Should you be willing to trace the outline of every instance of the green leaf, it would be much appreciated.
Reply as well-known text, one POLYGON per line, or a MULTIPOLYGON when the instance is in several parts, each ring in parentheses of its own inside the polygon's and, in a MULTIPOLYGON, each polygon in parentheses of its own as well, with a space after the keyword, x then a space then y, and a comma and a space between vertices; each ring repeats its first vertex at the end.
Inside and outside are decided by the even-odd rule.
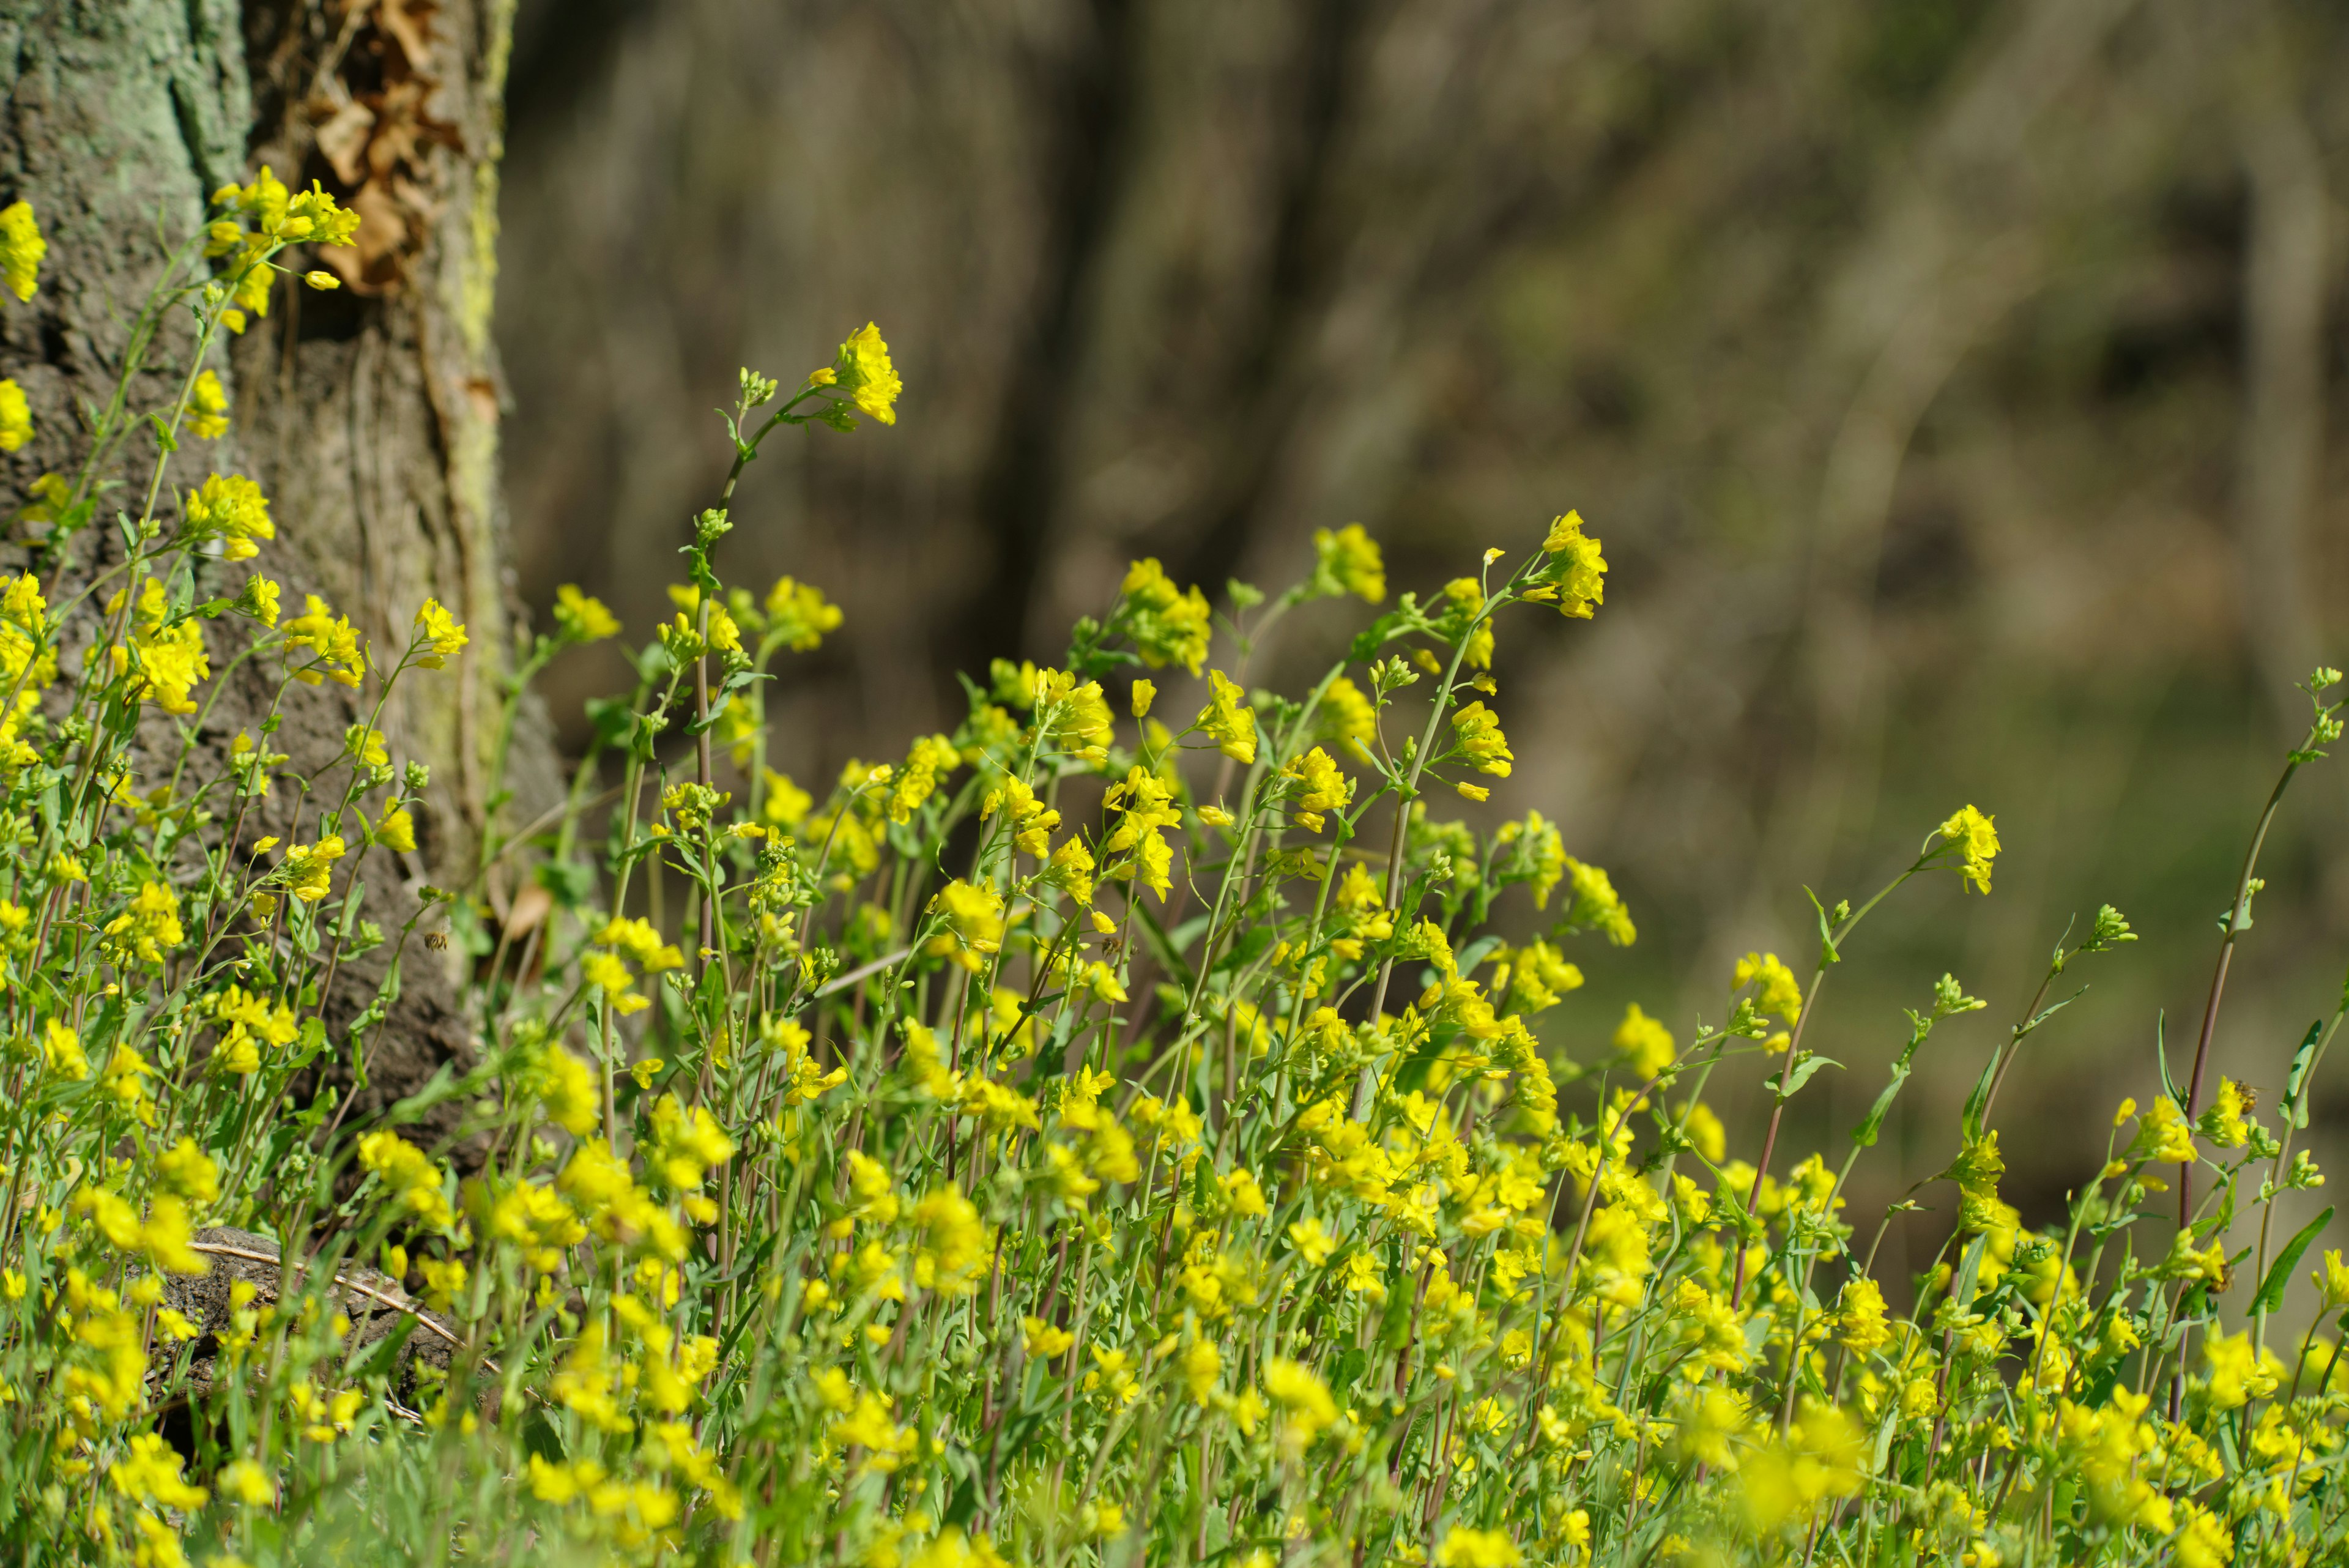
POLYGON ((2157 1054, 2164 1091, 2183 1110, 2186 1097, 2179 1090, 2167 1063, 2165 1038, 2166 1012, 2157 1012, 2157 1054))
POLYGON ((1963 1139, 1968 1145, 1977 1141, 1982 1135, 1982 1122, 1992 1087, 2001 1059, 2001 1053, 1994 1050, 1964 1104, 1961 1114, 1963 1139))
POLYGON ((1953 1283, 1950 1301, 1962 1309, 1972 1302, 1981 1262, 1991 1237, 1988 1231, 1980 1234, 1968 1245, 1953 1283))
POLYGON ((2304 1130, 2309 1125, 2304 1096, 2307 1077, 2323 1034, 2322 1019, 2312 1023, 2292 1058, 2284 1094, 2284 1106, 2292 1117, 2292 1126, 2304 1130))
POLYGON ((1820 1055, 1806 1054, 1803 1058, 1765 1080, 1765 1085, 1781 1100, 1791 1098, 1818 1071, 1826 1066, 1841 1067, 1843 1064, 1820 1055))
POLYGON ((2288 1241, 2270 1269, 2249 1309, 2252 1315, 2274 1312, 2281 1307, 2291 1272, 2307 1249, 2333 1218, 2334 1209, 2329 1206, 2288 1241))
POLYGON ((1879 1136, 1880 1128, 1891 1105, 1912 1071, 1906 1056, 1894 1064, 1889 1080, 1862 1123, 1853 1130, 1852 1138, 1855 1147, 1872 1147, 1879 1136))
POLYGON ((1820 967, 1824 969, 1840 961, 1840 955, 1833 937, 1828 913, 1814 891, 1806 886, 1804 890, 1813 905, 1816 914, 1820 942, 1820 967))

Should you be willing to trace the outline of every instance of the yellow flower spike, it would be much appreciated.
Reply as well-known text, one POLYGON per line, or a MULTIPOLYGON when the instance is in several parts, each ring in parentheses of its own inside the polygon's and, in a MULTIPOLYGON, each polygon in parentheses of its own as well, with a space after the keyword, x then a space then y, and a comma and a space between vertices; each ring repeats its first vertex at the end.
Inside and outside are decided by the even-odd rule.
POLYGON ((844 618, 840 607, 827 601, 820 589, 787 576, 779 578, 766 596, 762 607, 768 622, 768 638, 794 651, 808 652, 818 648, 823 636, 839 628, 844 618))
POLYGON ((1626 1012, 1612 1039, 1615 1049, 1623 1057, 1628 1073, 1640 1083, 1649 1082, 1669 1066, 1677 1055, 1676 1043, 1669 1030, 1660 1022, 1644 1013, 1637 1002, 1628 1004, 1626 1012))
POLYGON ((254 482, 242 475, 224 475, 215 472, 181 504, 185 535, 192 542, 220 541, 222 558, 233 561, 249 559, 259 553, 254 541, 274 539, 274 530, 267 500, 254 482))
POLYGON ((1563 615, 1572 618, 1591 618, 1595 607, 1603 602, 1604 578, 1609 566, 1600 552, 1600 541, 1583 535, 1584 523, 1577 512, 1556 517, 1543 544, 1545 560, 1533 576, 1525 597, 1538 602, 1556 602, 1563 615))
POLYGON ((1198 587, 1179 591, 1154 557, 1133 562, 1122 586, 1120 605, 1113 620, 1113 629, 1123 630, 1133 641, 1144 664, 1154 670, 1175 663, 1195 677, 1209 649, 1213 612, 1198 587))
POLYGON ((47 247, 29 202, 19 200, 0 210, 0 277, 20 302, 29 301, 37 286, 37 274, 47 247))
POLYGON ((314 686, 328 679, 353 689, 357 688, 367 666, 357 632, 346 617, 337 617, 317 595, 307 595, 304 615, 288 619, 282 628, 285 649, 290 656, 310 655, 292 670, 295 679, 314 686))
POLYGON ((1313 592, 1325 597, 1351 594, 1371 604, 1381 603, 1386 596, 1386 582, 1381 549, 1358 522, 1337 530, 1317 529, 1313 537, 1317 560, 1311 585, 1313 592))
POLYGON ((584 644, 603 640, 616 635, 622 630, 619 621, 599 599, 583 593, 574 583, 559 587, 554 613, 559 637, 565 641, 584 644))
POLYGON ((310 846, 297 846, 287 850, 280 869, 286 890, 298 900, 314 904, 325 898, 331 890, 331 868, 347 852, 347 843, 338 836, 329 836, 310 846))
POLYGON ((2330 1313, 2349 1305, 2349 1265, 2344 1265, 2343 1252, 2339 1250, 2326 1250, 2320 1269, 2309 1276, 2320 1293, 2321 1312, 2330 1313))
POLYGON ((999 950, 1004 931, 1004 906, 1000 896, 992 889, 957 879, 947 884, 932 900, 928 909, 942 919, 941 928, 925 943, 925 951, 933 957, 945 958, 969 972, 978 973, 987 957, 999 950))
POLYGON ((1956 849, 1960 855, 1962 883, 1986 895, 1991 891, 1992 867, 2000 847, 1993 819, 1969 804, 1940 825, 1936 833, 1946 846, 1956 849))
POLYGON ((1738 991, 1753 984, 1755 1010, 1761 1013, 1777 1015, 1791 1024, 1800 1014, 1803 1003, 1799 983, 1793 971, 1774 954, 1750 952, 1737 961, 1733 971, 1732 991, 1738 991))
POLYGON ((456 656, 466 647, 469 639, 466 630, 435 598, 427 598, 416 614, 414 624, 415 639, 425 650, 415 660, 421 669, 444 669, 447 659, 456 656))
POLYGON ((228 399, 215 371, 206 369, 200 373, 191 389, 186 421, 186 430, 196 439, 214 439, 225 433, 229 425, 227 415, 228 399))
POLYGON ((2196 1128, 2215 1146, 2223 1148, 2241 1147, 2248 1142, 2250 1135, 2244 1114, 2250 1107, 2251 1096, 2230 1078, 2222 1077, 2219 1091, 2211 1106, 2198 1121, 2196 1128))
POLYGON ((1353 798, 1355 783, 1341 773, 1333 758, 1317 745, 1282 769, 1281 777, 1293 783, 1288 804, 1298 824, 1316 834, 1322 830, 1325 813, 1344 808, 1353 798))
POLYGON ((32 437, 33 426, 28 401, 20 386, 12 379, 0 379, 0 452, 13 452, 22 449, 32 437))
POLYGON ((1436 1568, 1516 1568, 1524 1561, 1520 1551, 1506 1530, 1481 1530, 1461 1524, 1451 1527, 1436 1548, 1433 1560, 1436 1568))
POLYGON ((1497 777, 1510 777, 1514 758, 1496 716, 1480 700, 1453 713, 1450 721, 1454 732, 1454 749, 1460 756, 1482 773, 1497 777))
POLYGON ((413 853, 417 846, 413 821, 408 808, 397 807, 387 813, 377 825, 373 836, 373 842, 399 853, 413 853))
POLYGON ((1195 721, 1195 728, 1215 742, 1225 755, 1243 764, 1254 763, 1257 745, 1256 716, 1238 686, 1218 670, 1209 670, 1210 700, 1195 721))
POLYGON ((870 322, 842 344, 828 379, 820 384, 835 385, 859 410, 886 425, 895 423, 894 404, 904 388, 875 324, 870 322))

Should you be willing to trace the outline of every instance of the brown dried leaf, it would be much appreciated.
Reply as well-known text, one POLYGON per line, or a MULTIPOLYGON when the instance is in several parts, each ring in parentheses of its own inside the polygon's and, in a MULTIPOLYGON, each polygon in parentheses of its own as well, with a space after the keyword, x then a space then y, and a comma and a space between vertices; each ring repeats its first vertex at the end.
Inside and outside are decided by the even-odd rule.
POLYGON ((347 186, 357 187, 366 176, 370 140, 378 120, 374 110, 365 103, 347 100, 316 129, 316 145, 334 169, 338 179, 347 186))
POLYGON ((419 75, 427 75, 426 67, 431 53, 432 19, 440 8, 435 0, 379 0, 377 12, 377 26, 399 46, 409 67, 419 75))

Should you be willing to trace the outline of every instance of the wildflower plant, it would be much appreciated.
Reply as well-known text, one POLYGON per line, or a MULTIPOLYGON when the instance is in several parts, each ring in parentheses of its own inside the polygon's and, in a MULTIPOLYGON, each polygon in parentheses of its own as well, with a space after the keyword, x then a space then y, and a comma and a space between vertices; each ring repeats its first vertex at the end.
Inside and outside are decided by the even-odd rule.
MULTIPOLYGON (((2305 1563, 2340 1553, 2349 1266, 2323 1252, 2313 1323, 2278 1319, 2330 1213, 2284 1237, 2276 1201, 2324 1180, 2296 1138, 2349 995, 2292 1052, 2270 1128, 2250 1090, 2204 1075, 2226 958, 2191 1064, 2122 1106, 2056 1224, 2032 1231, 2002 1195, 1997 1097, 2081 964, 2136 940, 2110 907, 2065 937, 1968 1096, 1940 1174, 1872 1220, 1847 1213, 1847 1185, 1941 1023, 1986 1006, 1946 975, 1913 1012, 1881 1090, 1838 1149, 1782 1150, 1785 1107, 1825 1071, 1819 1006, 1867 917, 1918 876, 1992 891, 1996 824, 1966 804, 1873 896, 1814 901, 1816 957, 1747 953, 1704 1018, 1577 1016, 1583 971, 1639 934, 1616 885, 1536 809, 1481 830, 1442 811, 1520 790, 1492 658, 1506 618, 1603 607, 1607 561, 1576 514, 1424 598, 1402 592, 1301 695, 1253 687, 1248 662, 1274 621, 1315 602, 1388 603, 1381 551, 1359 526, 1321 532, 1296 587, 1209 598, 1144 559, 1052 668, 998 661, 953 730, 820 780, 771 751, 762 694, 842 621, 819 589, 786 577, 761 593, 721 575, 735 486, 785 427, 894 424, 903 382, 871 325, 792 390, 746 369, 724 421, 735 462, 685 545, 674 617, 636 652, 635 689, 603 704, 558 822, 493 822, 478 863, 393 937, 373 928, 354 867, 369 845, 410 853, 424 774, 376 726, 389 691, 467 655, 469 632, 428 600, 400 646, 378 649, 333 606, 221 577, 298 524, 234 474, 171 488, 179 435, 219 435, 227 408, 202 354, 265 307, 284 245, 348 234, 349 213, 263 177, 225 192, 140 320, 193 312, 199 360, 168 410, 101 410, 86 467, 36 489, 35 566, 0 585, 0 825, 18 847, 0 874, 5 1203, 0 1203, 0 1532, 22 1560, 243 1564, 446 1560, 904 1564, 1816 1563, 2305 1563), (314 1070, 340 1062, 362 1083, 400 971, 355 994, 348 957, 450 922, 478 952, 463 998, 480 1060, 367 1116, 314 1070), (323 773, 288 776, 274 716, 209 774, 188 762, 219 658, 348 690, 365 715, 323 773), (69 570, 106 468, 141 421, 161 451, 113 566, 69 570), (1888 1277, 1879 1243, 1924 1195, 1953 1222, 1921 1277, 1888 1277), (553 911, 514 942, 485 897, 491 862, 524 857, 553 911), (1731 1074, 1767 1091, 1766 1125, 1731 1129, 1703 1096, 1731 1074)), ((529 679, 571 648, 620 634, 605 606, 570 587, 508 681, 502 738, 529 679)), ((2339 674, 2321 670, 2284 783, 2340 737, 2339 674)), ((29 295, 43 249, 22 204, 0 213, 0 275, 29 295)), ((2257 841, 2223 928, 2226 952, 2251 926, 2257 841)))

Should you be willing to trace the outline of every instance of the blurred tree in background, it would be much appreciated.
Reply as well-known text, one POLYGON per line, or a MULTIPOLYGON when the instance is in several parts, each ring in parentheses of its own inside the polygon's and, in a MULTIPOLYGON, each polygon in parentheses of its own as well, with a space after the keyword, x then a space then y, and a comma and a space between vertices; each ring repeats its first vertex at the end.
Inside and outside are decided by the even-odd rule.
MULTIPOLYGON (((2157 1008, 2189 1033, 2250 821, 2304 713, 2292 681, 2349 651, 2349 532, 2340 494, 2344 155, 2349 145, 2349 7, 2270 0, 523 0, 513 57, 499 330, 511 379, 510 490, 524 598, 543 607, 574 579, 648 632, 695 506, 729 457, 709 407, 744 363, 792 379, 853 325, 880 319, 909 387, 895 440, 792 446, 744 487, 734 576, 792 570, 845 605, 845 632, 771 699, 777 763, 803 778, 901 747, 961 711, 951 672, 1000 655, 1053 658, 1052 630, 1106 605, 1129 558, 1155 554, 1179 579, 1287 581, 1314 529, 1360 520, 1387 544, 1397 585, 1432 587, 1575 505, 1606 541, 1615 589, 1597 626, 1515 629, 1496 669, 1520 768, 1490 809, 1548 814, 1628 891, 1646 940, 1592 981, 1555 1044, 1589 1061, 1632 995, 1677 1022, 1719 1012, 1731 953, 1807 948, 1805 883, 1830 899, 1909 855, 1930 825, 1969 799, 1996 815, 2009 848, 1990 901, 1936 887, 1875 932, 1816 1042, 1856 1073, 1809 1104, 1847 1124, 1942 968, 1999 1002, 1946 1044, 1903 1114, 1942 1126, 2068 919, 2110 899, 2146 934, 2026 1064, 2049 1117, 2147 1087, 2157 1008)), ((2227 1070, 2273 1093, 2299 1029, 2336 994, 2349 939, 2349 758, 2313 774, 2289 808, 2218 1050, 2227 1070)), ((2078 1176, 2016 1137, 2009 1156, 2031 1221, 2078 1176)), ((554 689, 560 725, 624 674, 581 659, 554 689)), ((1299 616, 1264 660, 1324 658, 1323 628, 1299 616)))

